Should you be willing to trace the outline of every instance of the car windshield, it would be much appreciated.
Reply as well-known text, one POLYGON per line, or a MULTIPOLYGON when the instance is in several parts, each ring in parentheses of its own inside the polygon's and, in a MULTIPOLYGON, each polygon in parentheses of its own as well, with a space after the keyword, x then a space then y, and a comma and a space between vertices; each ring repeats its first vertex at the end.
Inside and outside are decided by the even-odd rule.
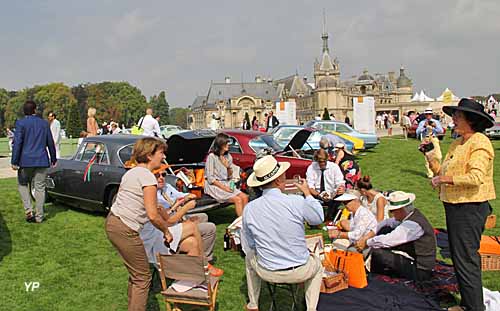
POLYGON ((278 131, 278 132, 274 134, 274 138, 276 139, 283 140, 291 140, 295 134, 296 132, 300 130, 300 128, 283 128, 278 131))
POLYGON ((258 153, 264 149, 269 148, 271 148, 274 152, 281 151, 283 148, 274 140, 273 136, 269 135, 261 135, 256 137, 249 141, 249 146, 256 152, 254 153, 258 153))
POLYGON ((340 133, 348 133, 352 132, 352 128, 349 127, 349 126, 342 124, 337 124, 336 127, 336 131, 340 133))

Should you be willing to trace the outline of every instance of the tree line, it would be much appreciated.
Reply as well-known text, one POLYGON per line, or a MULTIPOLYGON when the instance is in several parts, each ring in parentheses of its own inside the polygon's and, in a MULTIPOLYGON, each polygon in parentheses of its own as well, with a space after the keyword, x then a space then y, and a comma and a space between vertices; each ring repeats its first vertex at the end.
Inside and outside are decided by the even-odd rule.
MULTIPOLYGON (((0 87, 0 129, 13 128, 17 119, 24 117, 22 107, 26 100, 34 100, 37 105, 37 112, 45 119, 50 111, 54 112, 68 136, 78 137, 80 132, 86 129, 87 110, 90 106, 96 108, 96 118, 99 124, 112 120, 128 128, 138 121, 144 114, 147 107, 153 107, 155 116, 159 115, 161 124, 175 124, 186 128, 186 117, 187 109, 181 108, 170 109, 164 91, 152 96, 147 100, 140 89, 127 82, 102 82, 81 84, 71 87, 61 83, 51 83, 43 85, 37 85, 17 91, 11 91, 0 87)), ((3 129, 0 133, 5 134, 3 129)))

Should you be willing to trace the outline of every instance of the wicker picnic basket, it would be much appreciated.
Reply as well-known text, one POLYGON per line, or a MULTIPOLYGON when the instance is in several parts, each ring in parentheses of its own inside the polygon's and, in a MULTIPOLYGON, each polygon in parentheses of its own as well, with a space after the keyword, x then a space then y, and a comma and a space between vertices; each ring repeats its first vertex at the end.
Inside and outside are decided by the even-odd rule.
POLYGON ((485 223, 485 229, 490 229, 495 228, 496 224, 496 215, 492 214, 488 216, 485 223))
POLYGON ((489 271, 500 270, 500 255, 494 254, 480 254, 481 256, 481 270, 484 271, 489 271))
POLYGON ((344 289, 348 289, 348 277, 346 273, 337 269, 334 264, 330 262, 328 254, 324 253, 324 260, 322 261, 325 271, 322 281, 320 291, 322 293, 334 293, 344 289))

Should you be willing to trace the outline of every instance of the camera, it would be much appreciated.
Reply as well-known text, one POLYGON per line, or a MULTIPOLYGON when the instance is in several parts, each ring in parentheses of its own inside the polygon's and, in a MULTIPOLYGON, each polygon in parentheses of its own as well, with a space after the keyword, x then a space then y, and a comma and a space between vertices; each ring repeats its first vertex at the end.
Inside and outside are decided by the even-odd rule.
POLYGON ((419 145, 418 150, 423 153, 425 154, 426 153, 433 150, 434 148, 434 144, 431 142, 427 143, 423 143, 419 145))

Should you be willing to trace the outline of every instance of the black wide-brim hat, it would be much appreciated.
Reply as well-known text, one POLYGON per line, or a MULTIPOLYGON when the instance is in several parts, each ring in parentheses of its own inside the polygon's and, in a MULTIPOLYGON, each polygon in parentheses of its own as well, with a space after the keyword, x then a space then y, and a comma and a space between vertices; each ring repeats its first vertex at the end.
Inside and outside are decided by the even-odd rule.
POLYGON ((466 98, 462 98, 459 102, 457 106, 444 106, 442 109, 447 115, 452 116, 453 112, 458 110, 467 113, 472 113, 481 117, 482 117, 487 126, 484 128, 489 128, 495 125, 495 120, 484 111, 484 107, 479 103, 473 100, 466 98))

